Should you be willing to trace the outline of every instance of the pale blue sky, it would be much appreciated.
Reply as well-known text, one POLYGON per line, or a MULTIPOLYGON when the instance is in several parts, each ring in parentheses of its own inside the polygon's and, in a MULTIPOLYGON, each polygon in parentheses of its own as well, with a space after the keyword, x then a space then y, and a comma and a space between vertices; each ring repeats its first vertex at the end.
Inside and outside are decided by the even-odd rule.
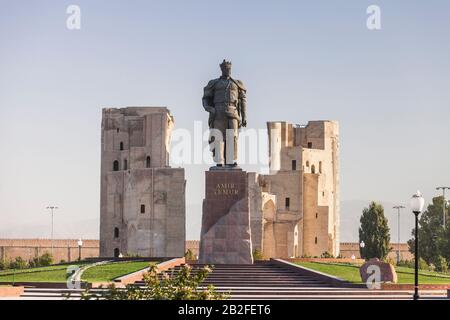
MULTIPOLYGON (((298 124, 320 119, 340 120, 341 129, 341 194, 344 201, 373 200, 405 204, 416 189, 422 190, 428 201, 436 194, 435 185, 450 184, 450 3, 446 1, 225 1, 0 1, 0 198, 0 237, 9 235, 20 236, 47 236, 49 220, 44 208, 50 202, 61 207, 56 223, 56 236, 98 237, 101 106, 119 107, 130 105, 167 105, 174 115, 177 127, 191 129, 195 120, 207 120, 201 105, 202 86, 219 73, 218 64, 224 57, 232 60, 234 77, 244 80, 248 88, 248 127, 264 128, 267 120, 287 120, 298 124), (369 31, 366 27, 366 8, 372 4, 381 6, 382 31, 369 31), (66 7, 74 3, 81 7, 81 31, 66 30, 66 7)), ((199 238, 204 166, 186 166, 188 238, 199 238)), ((358 227, 357 221, 343 227, 358 227)), ((355 233, 344 229, 341 233, 355 233)))

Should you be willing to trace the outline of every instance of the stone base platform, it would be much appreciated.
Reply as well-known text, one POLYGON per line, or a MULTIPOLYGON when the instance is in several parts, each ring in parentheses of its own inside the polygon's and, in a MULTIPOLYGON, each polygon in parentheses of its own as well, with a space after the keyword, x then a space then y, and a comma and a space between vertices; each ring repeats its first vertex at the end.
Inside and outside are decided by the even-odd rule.
POLYGON ((0 297, 18 297, 24 293, 24 287, 22 286, 0 286, 0 297))
POLYGON ((250 224, 250 217, 247 184, 247 174, 245 171, 233 169, 228 170, 224 169, 217 170, 211 170, 206 172, 206 196, 203 203, 202 227, 200 245, 199 262, 206 264, 253 264, 250 224))

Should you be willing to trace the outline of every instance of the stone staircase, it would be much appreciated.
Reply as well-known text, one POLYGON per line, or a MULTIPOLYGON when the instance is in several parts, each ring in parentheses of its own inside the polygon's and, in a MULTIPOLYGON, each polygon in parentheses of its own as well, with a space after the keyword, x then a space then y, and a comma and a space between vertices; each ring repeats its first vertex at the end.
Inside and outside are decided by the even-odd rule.
MULTIPOLYGON (((231 265, 223 264, 214 266, 213 272, 209 274, 199 289, 212 285, 215 287, 217 292, 228 294, 230 299, 245 300, 274 300, 278 299, 291 300, 298 300, 340 299, 347 300, 386 299, 412 299, 412 292, 401 290, 370 290, 363 288, 350 288, 334 287, 311 276, 303 275, 291 270, 269 262, 260 262, 252 265, 231 265)), ((433 291, 422 292, 422 298, 442 298, 446 296, 445 292, 433 291)), ((170 275, 178 273, 181 267, 179 266, 162 273, 170 275)), ((196 264, 192 266, 194 272, 206 265, 196 264)), ((137 281, 136 285, 143 285, 143 281, 137 281)))
MULTIPOLYGON (((203 283, 204 286, 213 285, 216 287, 232 287, 236 286, 243 287, 285 287, 289 288, 301 286, 304 287, 326 287, 326 284, 311 277, 300 275, 292 271, 275 266, 268 263, 257 263, 253 265, 242 265, 230 264, 214 265, 212 274, 211 272, 203 283)), ((181 267, 177 267, 165 272, 167 274, 177 273, 181 267)), ((193 267, 193 272, 204 267, 206 265, 196 264, 191 267, 193 267)))
MULTIPOLYGON (((315 300, 326 299, 355 300, 378 299, 412 299, 412 292, 405 290, 370 290, 363 288, 350 288, 334 287, 310 275, 308 276, 270 262, 262 262, 251 265, 216 265, 203 283, 199 290, 213 284, 217 291, 228 294, 230 299, 249 300, 273 300, 277 299, 292 300, 315 300)), ((32 288, 26 288, 20 299, 47 300, 58 299, 64 299, 63 294, 71 293, 71 299, 80 299, 83 290, 32 288)), ((447 295, 446 291, 421 291, 421 299, 444 299, 447 295)), ((165 274, 172 275, 178 273, 182 267, 178 266, 161 273, 160 278, 165 274)), ((193 264, 193 272, 197 272, 205 265, 193 264)), ((141 280, 134 283, 140 286, 145 285, 141 280)), ((94 289, 99 291, 102 289, 94 289)))

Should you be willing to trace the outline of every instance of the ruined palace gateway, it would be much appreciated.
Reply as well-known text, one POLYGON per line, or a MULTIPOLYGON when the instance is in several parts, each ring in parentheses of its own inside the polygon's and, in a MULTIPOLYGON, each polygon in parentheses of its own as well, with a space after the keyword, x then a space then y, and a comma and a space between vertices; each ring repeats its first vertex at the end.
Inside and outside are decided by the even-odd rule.
POLYGON ((337 121, 311 121, 305 126, 297 126, 284 122, 268 122, 270 165, 270 174, 266 175, 248 174, 252 240, 253 249, 258 249, 266 257, 281 257, 319 256, 328 253, 335 256, 339 255, 339 126, 337 121))
POLYGON ((173 118, 168 109, 164 107, 128 107, 119 109, 113 108, 103 109, 101 140, 101 208, 100 231, 100 256, 107 257, 123 255, 138 255, 148 257, 178 257, 184 255, 185 239, 185 182, 184 169, 169 167, 169 154, 171 131, 174 123, 173 118))

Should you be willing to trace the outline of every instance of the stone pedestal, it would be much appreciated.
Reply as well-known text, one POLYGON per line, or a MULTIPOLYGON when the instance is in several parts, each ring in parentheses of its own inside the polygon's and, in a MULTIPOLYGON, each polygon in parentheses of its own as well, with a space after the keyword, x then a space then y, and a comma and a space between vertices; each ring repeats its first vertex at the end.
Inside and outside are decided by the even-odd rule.
POLYGON ((205 192, 206 196, 203 202, 203 211, 199 259, 199 263, 216 264, 253 264, 250 224, 250 218, 247 183, 247 173, 239 169, 220 169, 212 168, 206 174, 206 188, 205 192))

